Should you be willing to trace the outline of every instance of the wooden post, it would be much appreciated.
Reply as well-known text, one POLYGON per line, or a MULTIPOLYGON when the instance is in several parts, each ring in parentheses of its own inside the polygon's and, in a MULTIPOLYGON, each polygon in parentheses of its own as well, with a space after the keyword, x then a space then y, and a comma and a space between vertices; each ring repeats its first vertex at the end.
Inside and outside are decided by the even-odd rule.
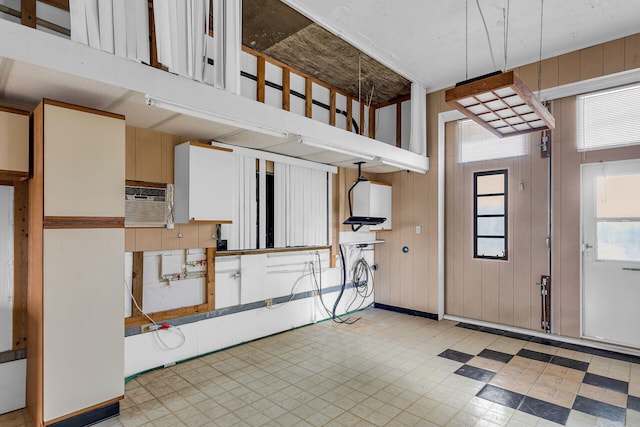
POLYGON ((368 130, 368 134, 369 138, 375 139, 375 125, 376 127, 375 113, 376 109, 372 104, 369 108, 369 117, 368 130))
POLYGON ((311 80, 308 76, 305 80, 305 117, 310 118, 312 118, 312 82, 311 80))
POLYGON ((27 320, 28 260, 28 181, 14 182, 14 282, 13 323, 13 342, 12 346, 14 350, 22 349, 26 347, 27 335, 27 320))
POLYGON ((282 109, 286 111, 290 111, 290 69, 285 67, 282 70, 282 82, 283 86, 282 95, 282 109))
POLYGON ((336 93, 335 89, 330 89, 330 116, 329 121, 331 126, 335 126, 336 124, 336 93))
POLYGON ((401 107, 402 103, 398 102, 397 104, 396 102, 396 147, 401 148, 402 142, 402 134, 401 136, 402 128, 402 118, 401 107))
POLYGON ((216 247, 206 248, 206 274, 205 272, 206 280, 206 299, 207 307, 208 311, 213 311, 215 308, 215 261, 216 247))
MULTIPOLYGON (((133 252, 132 281, 132 293, 133 297, 138 304, 142 307, 143 291, 144 265, 144 252, 133 252)), ((131 311, 132 317, 143 316, 142 312, 136 308, 132 300, 132 309, 131 311)))
POLYGON ((30 27, 35 28, 37 19, 36 14, 36 0, 21 0, 21 24, 30 27))
POLYGON ((265 60, 264 56, 257 56, 257 86, 256 101, 264 103, 265 101, 265 85, 266 81, 265 74, 265 60))
POLYGON ((347 96, 347 116, 346 121, 347 119, 346 129, 347 131, 352 132, 353 128, 352 122, 353 118, 353 107, 352 102, 353 104, 353 100, 351 97, 347 96))

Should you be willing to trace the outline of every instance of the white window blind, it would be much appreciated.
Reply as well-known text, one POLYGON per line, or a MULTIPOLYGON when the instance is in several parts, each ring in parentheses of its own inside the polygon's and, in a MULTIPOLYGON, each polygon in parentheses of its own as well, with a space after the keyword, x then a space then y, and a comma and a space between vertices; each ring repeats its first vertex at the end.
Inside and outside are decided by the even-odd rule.
POLYGON ((640 144, 640 85, 633 85, 578 96, 576 100, 577 146, 578 151, 586 151, 640 144))
POLYGON ((221 238, 227 240, 227 247, 229 250, 250 249, 257 249, 257 234, 256 225, 258 216, 256 200, 256 158, 242 155, 234 154, 234 160, 236 163, 234 170, 237 172, 235 177, 229 177, 230 182, 226 184, 214 183, 214 185, 234 185, 234 190, 233 213, 232 224, 223 224, 221 228, 221 238))
POLYGON ((467 119, 458 121, 458 138, 459 150, 458 163, 465 163, 521 156, 528 154, 528 146, 526 137, 522 134, 504 138, 500 138, 491 133, 475 122, 467 119))

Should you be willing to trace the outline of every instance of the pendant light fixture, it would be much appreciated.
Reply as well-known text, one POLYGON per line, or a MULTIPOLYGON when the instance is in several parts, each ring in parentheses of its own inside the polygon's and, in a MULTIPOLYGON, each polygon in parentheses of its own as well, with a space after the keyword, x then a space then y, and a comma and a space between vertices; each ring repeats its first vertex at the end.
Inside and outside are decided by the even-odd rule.
MULTIPOLYGON (((463 81, 445 92, 445 102, 499 137, 509 136, 555 128, 555 119, 526 85, 513 71, 498 72, 463 81)), ((505 14, 505 69, 506 69, 508 22, 508 5, 505 14)))

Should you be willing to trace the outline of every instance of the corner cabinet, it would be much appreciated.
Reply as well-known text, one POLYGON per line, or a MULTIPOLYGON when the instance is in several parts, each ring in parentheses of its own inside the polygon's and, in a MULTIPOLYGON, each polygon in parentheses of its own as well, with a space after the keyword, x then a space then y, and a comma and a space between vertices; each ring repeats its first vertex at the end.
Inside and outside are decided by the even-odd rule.
POLYGON ((355 216, 376 217, 382 217, 387 219, 383 223, 373 226, 368 226, 367 231, 387 231, 392 230, 392 186, 389 184, 371 181, 360 181, 353 190, 353 213, 355 216))
POLYGON ((232 150, 194 142, 185 142, 175 147, 174 168, 175 193, 174 198, 174 221, 179 224, 196 223, 231 223, 233 212, 233 181, 235 177, 234 166, 235 162, 232 150))
POLYGON ((119 413, 119 401, 124 395, 124 306, 123 295, 124 260, 124 218, 125 122, 121 116, 45 99, 35 109, 33 115, 33 176, 29 180, 29 238, 27 373, 27 408, 35 424, 39 426, 59 423, 67 425, 88 425, 119 413))

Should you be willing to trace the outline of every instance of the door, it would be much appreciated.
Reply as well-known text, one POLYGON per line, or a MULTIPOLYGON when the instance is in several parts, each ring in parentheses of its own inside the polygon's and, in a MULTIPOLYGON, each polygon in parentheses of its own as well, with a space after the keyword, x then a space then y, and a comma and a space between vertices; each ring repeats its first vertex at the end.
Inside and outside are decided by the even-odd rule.
POLYGON ((640 160, 606 162, 582 165, 582 336, 629 346, 640 347, 640 335, 637 330, 640 320, 640 160))

